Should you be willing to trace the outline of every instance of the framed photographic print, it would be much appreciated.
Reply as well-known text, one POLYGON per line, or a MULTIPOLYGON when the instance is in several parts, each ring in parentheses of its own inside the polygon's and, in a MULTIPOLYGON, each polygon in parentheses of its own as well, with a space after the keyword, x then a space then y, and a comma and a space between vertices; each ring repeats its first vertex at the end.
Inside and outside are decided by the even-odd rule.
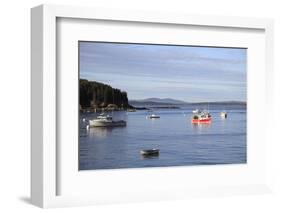
POLYGON ((246 126, 247 117, 246 96, 246 72, 247 48, 234 48, 152 44, 117 43, 111 42, 79 41, 79 103, 80 107, 79 132, 79 170, 108 169, 133 168, 222 164, 242 164, 247 163, 246 126))
POLYGON ((103 10, 90 8, 44 5, 32 9, 32 163, 32 180, 31 197, 34 204, 43 207, 49 207, 124 202, 136 202, 146 200, 160 200, 190 197, 236 194, 247 194, 269 192, 267 165, 265 148, 270 144, 270 131, 265 110, 273 104, 271 93, 273 73, 272 52, 272 20, 268 19, 204 16, 194 16, 183 14, 165 14, 134 11, 103 10))

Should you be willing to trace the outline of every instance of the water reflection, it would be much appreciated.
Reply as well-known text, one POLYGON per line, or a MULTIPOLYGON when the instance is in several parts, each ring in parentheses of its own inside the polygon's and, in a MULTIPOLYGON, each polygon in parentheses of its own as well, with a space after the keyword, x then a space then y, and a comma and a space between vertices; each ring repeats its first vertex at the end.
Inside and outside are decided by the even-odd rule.
POLYGON ((141 160, 152 159, 159 159, 159 155, 141 155, 141 160))
POLYGON ((191 124, 193 132, 196 133, 201 133, 205 132, 205 131, 210 129, 211 125, 211 123, 195 123, 191 124))
POLYGON ((86 128, 80 128, 80 132, 79 136, 82 137, 87 137, 88 135, 88 131, 90 131, 86 128))
POLYGON ((89 133, 89 137, 105 138, 109 135, 111 134, 112 130, 112 128, 99 127, 97 128, 90 128, 89 133))
POLYGON ((121 129, 126 127, 92 127, 94 128, 90 128, 88 132, 89 137, 106 138, 111 135, 115 128, 116 129, 121 129))

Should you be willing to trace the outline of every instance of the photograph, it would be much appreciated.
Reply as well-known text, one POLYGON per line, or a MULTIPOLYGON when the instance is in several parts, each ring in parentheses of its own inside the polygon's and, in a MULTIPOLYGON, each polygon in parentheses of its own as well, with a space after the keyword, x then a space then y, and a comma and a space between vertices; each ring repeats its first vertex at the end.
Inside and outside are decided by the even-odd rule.
POLYGON ((191 166, 237 164, 247 164, 247 48, 239 47, 200 46, 176 44, 134 43, 99 41, 78 41, 79 101, 79 136, 78 141, 79 159, 78 166, 79 170, 91 170, 145 168, 181 166, 191 166))

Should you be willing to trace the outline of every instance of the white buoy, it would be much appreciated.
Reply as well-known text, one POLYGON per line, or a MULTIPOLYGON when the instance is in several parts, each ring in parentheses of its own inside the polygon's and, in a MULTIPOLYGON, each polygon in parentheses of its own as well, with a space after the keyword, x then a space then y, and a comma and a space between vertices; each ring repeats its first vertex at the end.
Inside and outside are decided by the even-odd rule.
POLYGON ((81 120, 84 122, 87 120, 84 118, 81 120))
POLYGON ((89 130, 89 125, 86 125, 86 130, 89 130))

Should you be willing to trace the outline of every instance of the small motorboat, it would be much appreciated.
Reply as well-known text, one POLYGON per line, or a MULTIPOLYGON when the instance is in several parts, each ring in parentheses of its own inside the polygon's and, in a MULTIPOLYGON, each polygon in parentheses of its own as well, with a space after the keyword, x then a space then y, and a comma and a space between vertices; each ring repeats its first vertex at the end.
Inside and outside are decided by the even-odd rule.
POLYGON ((103 113, 96 118, 97 119, 89 120, 89 126, 92 127, 122 127, 126 126, 126 121, 122 120, 116 121, 114 121, 112 116, 108 115, 106 115, 103 113))
POLYGON ((158 115, 152 114, 148 116, 147 117, 151 119, 160 118, 160 116, 158 115))
POLYGON ((205 111, 201 111, 203 112, 196 113, 192 115, 191 123, 192 122, 194 124, 199 124, 203 123, 207 124, 211 123, 212 119, 212 118, 209 112, 205 111))
POLYGON ((227 113, 224 111, 220 113, 221 118, 225 118, 223 119, 227 118, 227 113))
POLYGON ((160 151, 159 149, 149 149, 145 150, 141 150, 140 153, 141 155, 146 156, 158 156, 160 151))

